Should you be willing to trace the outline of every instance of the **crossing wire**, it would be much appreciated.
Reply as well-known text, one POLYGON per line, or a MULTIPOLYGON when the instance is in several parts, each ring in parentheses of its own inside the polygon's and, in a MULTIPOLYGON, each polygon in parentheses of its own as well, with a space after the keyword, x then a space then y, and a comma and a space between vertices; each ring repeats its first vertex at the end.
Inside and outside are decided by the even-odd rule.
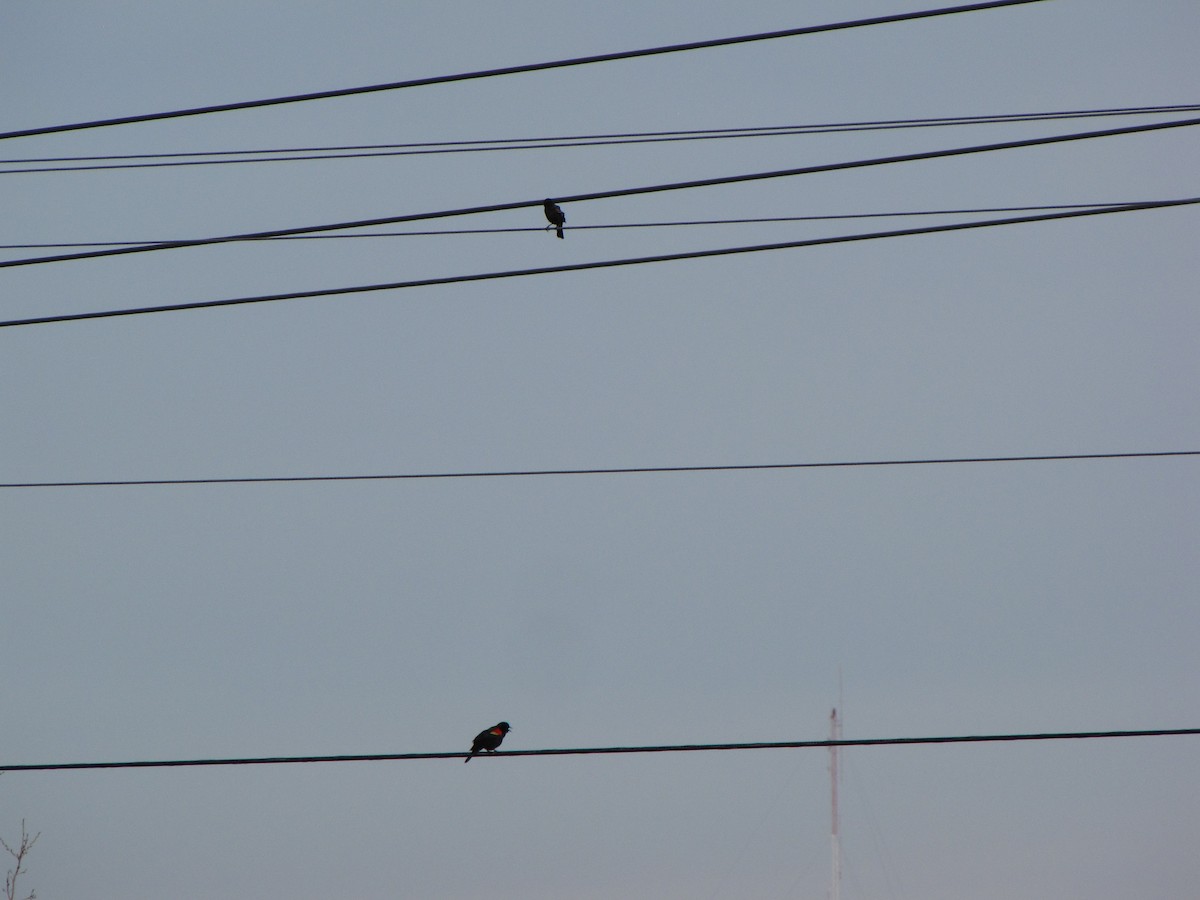
POLYGON ((18 130, 0 133, 0 140, 41 135, 279 105, 441 84, 644 57, 828 32, 1042 2, 1047 0, 991 0, 984 2, 768 32, 662 46, 447 75, 420 78, 380 84, 205 106, 18 130))
MULTIPOLYGON (((603 230, 755 224, 768 224, 885 218, 924 217, 992 213, 1107 208, 1157 202, 1127 200, 1086 203, 1026 205, 1022 206, 962 208, 932 210, 911 210, 894 212, 787 216, 583 225, 572 226, 572 232, 603 230)), ((358 239, 530 233, 546 232, 553 226, 527 226, 521 227, 471 229, 451 229, 393 232, 373 232, 350 234, 319 234, 293 235, 258 239, 265 241, 344 240, 358 239)), ((83 241, 46 243, 0 244, 0 249, 57 249, 75 247, 109 247, 142 246, 152 242, 143 241, 83 241)))
MULTIPOLYGON (((1003 142, 807 166, 795 168, 604 191, 554 196, 560 204, 682 190, 935 159, 1195 126, 1200 124, 1200 117, 1164 122, 1003 142)), ((249 241, 327 231, 378 226, 438 218, 448 218, 542 206, 545 197, 489 205, 284 229, 83 252, 0 261, 0 268, 23 266, 233 242, 249 241)))
POLYGON ((0 165, 15 165, 21 168, 0 169, 0 175, 81 172, 287 162, 379 158, 466 153, 578 148, 771 137, 790 137, 840 133, 1052 121, 1139 115, 1159 115, 1200 111, 1200 105, 1184 105, 1118 108, 1051 112, 778 126, 522 138, 239 150, 0 159, 0 165), (31 167, 38 163, 104 163, 100 165, 64 165, 31 167), (136 162, 132 160, 166 160, 136 162))
POLYGON ((1176 200, 1151 202, 1099 209, 1089 209, 1030 216, 967 222, 898 230, 737 247, 534 268, 432 278, 224 299, 64 314, 0 321, 0 328, 48 324, 281 301, 465 283, 687 260, 901 237, 958 231, 1192 205, 1200 203, 1200 196, 1176 200))
MULTIPOLYGON (((708 744, 693 744, 496 751, 477 755, 477 759, 501 757, 605 755, 755 750, 805 749, 811 748, 1030 742, 1200 735, 1200 728, 994 734, 947 736, 708 744)), ((110 762, 55 763, 0 765, 0 772, 235 766, 346 762, 404 761, 465 758, 472 755, 467 752, 431 752, 427 753, 402 753, 275 757, 193 759, 110 762)))

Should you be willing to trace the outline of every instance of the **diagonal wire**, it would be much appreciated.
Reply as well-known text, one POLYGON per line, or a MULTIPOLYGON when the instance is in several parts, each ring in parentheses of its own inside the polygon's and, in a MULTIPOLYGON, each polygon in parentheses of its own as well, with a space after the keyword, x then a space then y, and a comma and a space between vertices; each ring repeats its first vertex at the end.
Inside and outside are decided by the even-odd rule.
POLYGON ((1200 456, 1200 450, 1170 451, 938 458, 791 463, 559 469, 470 471, 426 473, 348 475, 219 477, 215 478, 18 482, 0 483, 0 489, 22 488, 115 487, 327 482, 519 477, 722 472, 806 469, 886 467, 994 463, 1134 459, 1200 456))
POLYGON ((853 121, 763 126, 748 126, 723 128, 580 134, 518 138, 473 139, 376 144, 312 146, 220 151, 181 151, 145 154, 90 155, 0 159, 0 164, 131 160, 221 156, 458 147, 634 138, 685 137, 751 133, 800 132, 821 133, 827 130, 850 130, 955 126, 967 124, 1001 124, 1048 120, 1188 112, 1200 110, 1200 104, 1193 103, 1012 113, 853 121))
MULTIPOLYGON (((755 750, 802 749, 837 747, 1031 742, 1200 735, 1200 728, 994 734, 946 736, 711 744, 694 744, 497 751, 479 754, 476 759, 536 756, 601 755, 755 750)), ((0 765, 0 771, 28 771, 262 765, 342 762, 405 761, 466 758, 472 754, 465 752, 431 752, 427 753, 364 754, 345 755, 169 760, 0 765)))
POLYGON ((1200 111, 1197 104, 1048 113, 1011 114, 827 124, 673 131, 544 138, 478 140, 256 150, 242 150, 7 159, 0 159, 0 164, 22 166, 18 168, 0 169, 0 175, 101 171, 351 159, 366 159, 445 154, 595 147, 770 137, 788 137, 826 134, 990 124, 1004 124, 1075 119, 1200 111), (66 165, 30 167, 35 164, 99 162, 99 165, 66 165))
MULTIPOLYGON (((898 155, 688 181, 557 196, 559 204, 640 195, 902 163, 1148 132, 1200 125, 1200 117, 1117 128, 898 155)), ((542 206, 543 197, 474 207, 409 214, 356 221, 290 228, 128 247, 0 261, 0 268, 13 267, 189 247, 393 224, 438 218, 446 218, 542 206)))
POLYGON ((543 62, 364 86, 205 106, 11 131, 0 133, 0 140, 192 116, 425 86, 584 65, 813 34, 1043 2, 1046 0, 993 0, 984 2, 775 31, 543 62))
POLYGON ((550 274, 678 261, 826 245, 978 229, 983 228, 1200 204, 1200 197, 1160 201, 1097 209, 1089 209, 1030 216, 977 221, 767 244, 553 266, 323 289, 224 299, 64 314, 0 321, 0 328, 47 324, 281 301, 485 281, 550 274))
MULTIPOLYGON (((1158 202, 1154 201, 1109 201, 1098 203, 1052 204, 999 207, 967 208, 868 213, 812 215, 606 224, 571 226, 573 232, 601 230, 729 225, 736 224, 766 224, 883 218, 926 217, 934 216, 1115 207, 1158 202)), ((339 240, 356 239, 526 233, 539 233, 550 230, 552 226, 470 229, 450 229, 395 232, 373 232, 349 234, 319 234, 291 235, 258 239, 265 241, 339 240)), ((0 249, 40 249, 105 246, 141 246, 152 242, 144 241, 92 241, 14 244, 0 244, 0 249)))

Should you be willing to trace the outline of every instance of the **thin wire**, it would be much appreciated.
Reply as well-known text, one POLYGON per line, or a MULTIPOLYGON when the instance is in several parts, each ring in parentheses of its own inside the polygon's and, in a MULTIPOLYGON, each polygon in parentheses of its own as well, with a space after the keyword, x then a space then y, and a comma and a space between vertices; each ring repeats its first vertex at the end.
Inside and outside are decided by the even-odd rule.
MULTIPOLYGON (((756 823, 751 827, 742 829, 740 848, 724 868, 724 874, 711 880, 712 890, 708 895, 708 900, 715 900, 729 894, 729 887, 737 871, 744 868, 744 861, 752 848, 761 844, 764 827, 768 821, 774 818, 777 808, 786 799, 791 802, 788 792, 776 790, 771 791, 772 795, 769 802, 762 804, 756 823)), ((733 816, 729 816, 728 824, 733 825, 733 816)))
POLYGON ((1080 210, 1024 217, 964 222, 918 228, 820 238, 796 241, 593 262, 375 284, 313 290, 227 299, 56 315, 0 321, 0 328, 46 324, 270 302, 474 282, 695 259, 788 249, 948 232, 1189 205, 1200 203, 1200 197, 1107 208, 1080 210))
POLYGON ((19 165, 27 168, 0 169, 0 175, 17 174, 105 171, 135 169, 395 157, 463 153, 613 146, 653 143, 810 135, 959 126, 1069 120, 1086 118, 1190 112, 1200 110, 1200 105, 1084 110, 1070 112, 1014 114, 804 125, 612 134, 535 138, 482 140, 246 150, 0 159, 0 165, 19 165), (107 162, 103 165, 64 165, 30 168, 36 163, 107 162), (244 157, 231 159, 179 159, 183 157, 230 157, 244 157), (170 160, 163 162, 122 162, 130 160, 170 160))
MULTIPOLYGON (((1181 120, 988 144, 771 171, 605 191, 555 196, 559 204, 673 191, 868 167, 1013 149, 1200 125, 1200 118, 1181 120)), ((542 206, 544 197, 483 206, 410 214, 349 222, 297 227, 267 231, 75 253, 0 261, 0 268, 21 266, 223 243, 236 242, 328 231, 377 226, 437 218, 446 218, 542 206)))
MULTIPOLYGON (((1055 204, 1002 207, 971 208, 870 213, 767 217, 589 225, 573 226, 572 231, 704 226, 739 224, 766 224, 796 222, 951 215, 1102 208, 1160 201, 1110 201, 1101 203, 1055 204)), ((453 229, 397 232, 374 232, 358 234, 324 234, 292 235, 259 239, 265 241, 337 240, 392 237, 449 236, 516 233, 539 233, 549 230, 550 226, 480 229, 453 229)), ((20 244, 0 244, 0 249, 41 249, 100 246, 143 246, 149 241, 93 241, 20 244)))
POLYGON ((19 130, 0 133, 0 140, 192 116, 426 86, 568 67, 798 36, 1013 6, 1041 2, 1045 0, 993 0, 986 2, 783 30, 551 61, 341 89, 119 117, 19 130))
POLYGON ((182 152, 145 154, 95 155, 0 159, 0 164, 64 162, 75 161, 113 161, 143 159, 164 159, 179 157, 331 152, 419 148, 432 148, 485 145, 682 136, 697 136, 802 130, 813 130, 820 134, 826 129, 858 129, 948 126, 979 123, 984 124, 1108 116, 1184 112, 1200 109, 1200 104, 1165 105, 978 115, 766 126, 748 126, 727 128, 581 134, 524 138, 507 138, 350 145, 312 146, 247 150, 182 152))
POLYGON ((14 488, 122 487, 323 482, 374 481, 550 476, 607 475, 752 471, 801 469, 851 468, 993 463, 1102 460, 1200 456, 1200 450, 1173 451, 939 458, 760 464, 713 465, 478 471, 357 475, 228 477, 220 478, 161 479, 0 483, 0 489, 14 488))
MULTIPOLYGON (((877 746, 1050 741, 1200 735, 1200 728, 1035 733, 835 740, 672 745, 496 751, 477 755, 478 759, 501 757, 632 754, 775 749, 806 749, 839 746, 877 746)), ((95 769, 265 765, 309 763, 395 761, 466 758, 469 752, 416 753, 240 758, 0 765, 0 771, 41 771, 95 769)))
POLYGON ((849 780, 854 787, 858 789, 869 832, 875 845, 875 855, 878 861, 889 896, 894 900, 901 895, 896 888, 896 881, 892 874, 893 865, 892 856, 885 842, 874 810, 869 803, 867 792, 853 762, 853 754, 845 754, 845 769, 850 775, 849 780))

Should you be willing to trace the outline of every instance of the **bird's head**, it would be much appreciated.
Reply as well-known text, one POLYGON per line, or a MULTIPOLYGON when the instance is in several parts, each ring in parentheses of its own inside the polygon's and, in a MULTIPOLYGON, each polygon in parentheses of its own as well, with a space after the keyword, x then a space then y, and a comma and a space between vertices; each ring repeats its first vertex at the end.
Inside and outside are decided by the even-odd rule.
POLYGON ((506 722, 501 722, 492 730, 498 732, 502 734, 507 734, 511 730, 511 726, 506 722))

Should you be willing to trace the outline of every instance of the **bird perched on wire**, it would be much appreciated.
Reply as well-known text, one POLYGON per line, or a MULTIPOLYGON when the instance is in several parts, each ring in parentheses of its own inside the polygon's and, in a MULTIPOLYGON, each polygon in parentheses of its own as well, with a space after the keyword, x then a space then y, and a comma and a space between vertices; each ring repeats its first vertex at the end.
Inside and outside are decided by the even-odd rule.
POLYGON ((499 747, 505 736, 511 729, 509 723, 502 721, 496 725, 479 733, 474 739, 470 753, 464 761, 469 762, 479 751, 494 752, 499 747))
POLYGON ((550 223, 556 227, 556 234, 559 239, 564 239, 564 226, 566 219, 565 215, 561 208, 551 199, 547 198, 544 202, 544 212, 547 219, 550 223))

